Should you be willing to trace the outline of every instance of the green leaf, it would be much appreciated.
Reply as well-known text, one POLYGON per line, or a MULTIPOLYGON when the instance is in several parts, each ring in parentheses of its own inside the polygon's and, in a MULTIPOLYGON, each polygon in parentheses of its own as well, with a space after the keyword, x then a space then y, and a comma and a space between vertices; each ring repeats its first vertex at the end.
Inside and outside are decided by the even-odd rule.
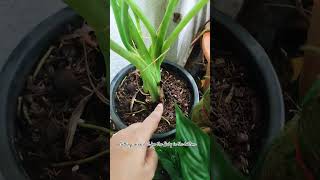
MULTIPOLYGON (((158 33, 158 38, 157 42, 155 46, 155 53, 154 58, 160 57, 159 56, 163 53, 161 52, 163 44, 163 43, 165 39, 167 32, 169 26, 176 7, 179 1, 180 0, 173 0, 169 1, 166 12, 165 13, 164 17, 160 25, 158 33)), ((157 63, 159 67, 160 65, 159 60, 157 63)))
POLYGON ((142 21, 146 28, 148 30, 153 41, 154 43, 157 37, 155 29, 147 18, 143 13, 141 9, 132 1, 134 0, 123 0, 126 1, 136 16, 142 21))
POLYGON ((167 180, 171 179, 167 172, 166 171, 163 167, 161 163, 161 160, 158 164, 155 174, 153 178, 153 180, 162 180, 166 179, 167 180))
POLYGON ((66 3, 71 7, 85 19, 89 25, 95 29, 95 31, 105 31, 108 29, 109 25, 109 1, 103 0, 89 0, 91 1, 85 0, 65 0, 66 3))
POLYGON ((116 23, 121 40, 123 44, 127 49, 127 50, 131 50, 132 48, 131 43, 132 43, 128 37, 129 35, 128 31, 127 33, 126 30, 127 26, 123 23, 124 19, 122 18, 126 18, 125 13, 126 10, 128 10, 126 6, 126 4, 123 0, 123 4, 121 4, 121 7, 117 2, 117 0, 111 0, 111 6, 113 10, 114 15, 116 23))
POLYGON ((139 32, 139 31, 133 21, 130 17, 127 17, 125 24, 126 23, 127 23, 129 27, 130 37, 132 37, 132 39, 136 44, 136 48, 140 55, 145 61, 148 65, 152 63, 151 55, 150 55, 148 50, 142 38, 142 36, 139 32))
POLYGON ((218 143, 216 142, 214 137, 210 137, 206 134, 192 121, 185 117, 183 113, 176 104, 176 138, 171 142, 192 143, 196 143, 196 146, 167 148, 168 147, 157 147, 156 150, 158 154, 160 162, 163 167, 168 173, 173 180, 183 179, 186 180, 209 180, 212 176, 213 179, 240 180, 246 180, 246 178, 241 175, 239 171, 235 169, 218 143))
POLYGON ((171 178, 173 180, 181 180, 183 179, 180 171, 180 163, 178 158, 179 156, 177 150, 174 148, 162 147, 158 147, 156 148, 160 163, 163 168, 164 168, 171 178))
POLYGON ((144 69, 147 65, 143 59, 135 53, 133 53, 129 51, 126 50, 111 39, 110 40, 110 48, 115 52, 121 56, 126 59, 138 69, 144 69))
POLYGON ((196 123, 199 127, 211 127, 210 114, 211 110, 210 101, 211 101, 210 96, 210 88, 208 88, 208 89, 203 96, 199 103, 193 108, 192 113, 192 121, 196 123))
POLYGON ((185 147, 181 147, 177 148, 178 153, 181 167, 181 172, 184 180, 210 180, 210 137, 206 134, 190 120, 186 118, 180 109, 176 104, 176 142, 185 142, 196 143, 196 146, 185 147))
MULTIPOLYGON (((171 47, 171 46, 175 41, 178 37, 180 33, 183 29, 192 19, 203 7, 207 4, 208 0, 199 0, 198 2, 187 14, 180 22, 177 26, 169 36, 165 42, 164 43, 162 50, 162 52, 164 52, 171 47)), ((163 59, 164 58, 162 58, 161 63, 163 59)))

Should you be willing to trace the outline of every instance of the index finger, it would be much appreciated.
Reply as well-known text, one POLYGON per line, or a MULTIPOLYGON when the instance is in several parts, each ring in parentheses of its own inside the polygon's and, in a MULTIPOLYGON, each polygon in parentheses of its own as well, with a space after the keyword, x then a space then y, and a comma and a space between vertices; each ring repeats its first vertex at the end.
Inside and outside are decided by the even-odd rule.
POLYGON ((142 137, 149 141, 153 134, 156 130, 161 119, 163 111, 163 104, 158 104, 154 111, 145 119, 141 125, 142 131, 142 137))

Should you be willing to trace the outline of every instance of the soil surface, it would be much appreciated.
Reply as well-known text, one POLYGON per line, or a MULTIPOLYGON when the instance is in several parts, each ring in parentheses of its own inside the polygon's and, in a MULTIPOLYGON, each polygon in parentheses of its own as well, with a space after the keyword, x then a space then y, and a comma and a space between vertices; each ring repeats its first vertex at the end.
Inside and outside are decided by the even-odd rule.
MULTIPOLYGON (((129 73, 121 83, 119 87, 116 92, 116 107, 119 117, 128 125, 138 122, 142 122, 153 111, 157 104, 151 102, 151 96, 143 92, 142 81, 137 70, 129 73)), ((161 133, 169 131, 175 128, 175 103, 177 103, 185 114, 188 114, 191 110, 192 105, 190 88, 188 87, 186 82, 175 73, 169 71, 165 69, 162 69, 162 76, 161 82, 164 94, 164 111, 160 123, 156 132, 161 133)))
MULTIPOLYGON (((74 136, 70 132, 71 119, 77 115, 81 118, 83 123, 104 127, 109 123, 107 119, 109 118, 107 102, 105 98, 106 92, 105 68, 103 56, 99 51, 92 30, 84 24, 79 30, 70 25, 66 29, 59 39, 57 39, 47 51, 43 58, 39 57, 39 63, 35 67, 28 77, 24 88, 21 93, 18 101, 16 147, 24 168, 32 180, 102 180, 107 179, 108 175, 107 154, 108 135, 95 129, 77 126, 74 136), (54 167, 56 163, 84 160, 85 159, 103 152, 101 156, 87 163, 76 162, 71 165, 58 165, 54 167), (73 137, 71 149, 66 152, 65 147, 66 139, 73 137), (94 88, 99 93, 93 93, 94 88)), ((79 118, 76 118, 75 124, 79 123, 79 118)))
POLYGON ((260 127, 259 119, 260 109, 259 99, 255 90, 250 87, 248 70, 246 70, 244 66, 234 61, 236 57, 230 54, 215 57, 213 63, 213 75, 211 87, 212 87, 211 98, 212 107, 211 118, 213 122, 213 126, 212 128, 214 133, 217 137, 219 143, 229 155, 234 165, 245 174, 248 174, 252 165, 251 159, 261 140, 258 131, 260 127))

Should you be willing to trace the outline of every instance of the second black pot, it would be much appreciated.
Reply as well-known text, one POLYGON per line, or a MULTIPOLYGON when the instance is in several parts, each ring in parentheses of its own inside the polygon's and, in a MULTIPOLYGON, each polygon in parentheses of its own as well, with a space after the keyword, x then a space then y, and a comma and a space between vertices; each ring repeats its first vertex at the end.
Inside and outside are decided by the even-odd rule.
MULTIPOLYGON (((112 121, 114 122, 118 129, 123 129, 127 127, 127 126, 120 118, 117 113, 117 111, 115 101, 116 96, 115 95, 118 88, 120 84, 127 74, 135 69, 136 68, 132 65, 128 65, 128 66, 122 69, 114 78, 111 83, 110 90, 110 113, 112 121)), ((199 94, 198 90, 197 85, 192 76, 183 68, 176 64, 167 61, 162 64, 162 67, 172 71, 173 72, 175 72, 181 76, 187 83, 188 88, 191 90, 191 98, 192 107, 197 103, 199 102, 199 94)), ((175 134, 176 130, 177 129, 173 129, 169 131, 164 133, 155 133, 152 138, 153 140, 160 139, 164 139, 169 137, 175 134)))
POLYGON ((215 9, 213 9, 211 16, 212 21, 214 38, 213 43, 213 51, 216 49, 222 49, 228 52, 231 52, 237 56, 241 62, 247 69, 250 76, 250 80, 253 87, 261 100, 261 119, 257 119, 262 123, 261 134, 259 148, 254 157, 257 160, 262 157, 263 153, 267 150, 267 148, 279 134, 284 126, 285 118, 284 104, 281 87, 276 73, 267 54, 258 42, 242 27, 227 16, 215 9))

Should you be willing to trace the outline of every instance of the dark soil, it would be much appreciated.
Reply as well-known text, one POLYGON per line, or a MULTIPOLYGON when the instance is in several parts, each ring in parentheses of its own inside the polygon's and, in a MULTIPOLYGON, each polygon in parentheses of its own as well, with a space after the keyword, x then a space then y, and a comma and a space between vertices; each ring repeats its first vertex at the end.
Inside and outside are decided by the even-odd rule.
POLYGON ((68 155, 65 151, 65 143, 68 132, 69 120, 82 99, 90 94, 93 94, 85 105, 84 110, 79 112, 83 120, 87 123, 103 127, 107 125, 109 117, 107 103, 102 101, 95 93, 91 93, 94 85, 102 95, 106 94, 105 66, 102 54, 98 50, 94 45, 95 39, 89 27, 84 25, 82 29, 76 29, 71 26, 66 28, 65 33, 57 41, 52 44, 52 48, 36 76, 32 77, 38 65, 38 63, 30 74, 24 88, 19 96, 18 109, 16 147, 24 168, 32 180, 68 180, 72 179, 79 180, 102 180, 108 178, 107 155, 102 156, 88 163, 82 164, 76 163, 73 165, 57 167, 51 167, 55 163, 59 163, 69 161, 75 161, 87 158, 107 150, 108 139, 108 135, 100 132, 94 129, 83 128, 78 126, 74 136, 73 144, 68 155), (89 71, 85 68, 88 61, 89 71), (89 83, 88 74, 93 83, 89 83), (84 55, 86 50, 87 57, 84 55))
MULTIPOLYGON (((128 74, 120 85, 116 93, 116 108, 120 118, 128 125, 138 122, 142 122, 154 109, 157 103, 151 103, 151 96, 147 95, 143 92, 142 81, 138 72, 139 71, 133 71, 128 74), (131 104, 133 101, 135 99, 131 111, 130 108, 131 104)), ((190 89, 188 87, 186 82, 175 73, 162 69, 162 78, 161 82, 164 94, 164 107, 163 118, 160 123, 156 132, 161 133, 169 131, 175 127, 175 102, 179 105, 183 112, 187 114, 190 112, 192 106, 191 95, 190 89)))
POLYGON ((212 90, 211 96, 212 108, 211 118, 213 121, 213 132, 217 137, 218 141, 229 155, 234 165, 245 174, 248 174, 252 165, 251 159, 261 139, 258 132, 261 122, 259 123, 260 106, 259 99, 255 90, 250 87, 248 70, 246 70, 244 66, 234 61, 236 57, 232 55, 215 56, 213 67, 212 90))

